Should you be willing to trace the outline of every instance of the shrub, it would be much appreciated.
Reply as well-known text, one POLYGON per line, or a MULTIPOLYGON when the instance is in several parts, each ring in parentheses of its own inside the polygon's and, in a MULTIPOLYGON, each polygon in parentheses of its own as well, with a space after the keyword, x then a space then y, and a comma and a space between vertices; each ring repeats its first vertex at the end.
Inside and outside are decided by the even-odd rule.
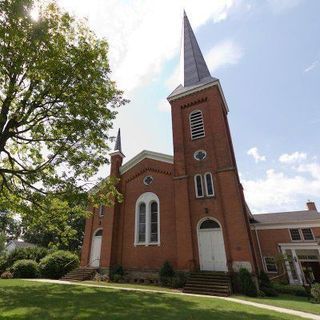
POLYGON ((53 279, 58 279, 62 277, 69 272, 79 266, 79 257, 75 254, 68 251, 59 250, 49 254, 40 261, 40 271, 42 276, 53 279))
POLYGON ((252 278, 252 276, 248 270, 244 268, 241 268, 239 272, 239 277, 241 293, 245 294, 246 296, 255 297, 257 296, 258 292, 257 293, 257 288, 252 278))
POLYGON ((36 261, 28 259, 22 259, 24 260, 19 260, 14 263, 11 269, 11 270, 13 274, 14 278, 35 278, 39 277, 39 267, 36 261))
POLYGON ((278 294, 276 290, 273 286, 273 285, 268 276, 264 271, 261 271, 259 275, 259 283, 260 291, 264 292, 265 296, 272 297, 278 296, 278 294))
POLYGON ((120 265, 113 265, 110 271, 110 279, 113 281, 117 282, 121 279, 123 279, 124 273, 125 275, 123 267, 120 265))
POLYGON ((172 279, 172 287, 175 288, 183 288, 185 285, 188 277, 187 273, 183 272, 176 272, 174 277, 172 279))
POLYGON ((318 303, 320 303, 320 283, 317 283, 313 285, 311 289, 311 294, 313 302, 318 303))
POLYGON ((12 273, 10 271, 6 271, 1 274, 1 279, 12 279, 13 277, 12 273))
POLYGON ((166 286, 172 286, 173 284, 173 277, 175 276, 175 272, 173 268, 169 262, 167 261, 165 261, 159 272, 159 276, 161 285, 166 286))
POLYGON ((38 247, 30 247, 28 248, 18 248, 13 251, 8 255, 7 260, 7 267, 11 267, 16 261, 21 260, 33 260, 39 263, 41 259, 45 257, 48 253, 48 251, 46 248, 38 247))
POLYGON ((7 257, 5 256, 0 256, 0 274, 1 274, 6 271, 6 270, 8 266, 7 257))
POLYGON ((309 295, 305 289, 304 287, 296 285, 285 285, 278 283, 274 283, 273 285, 275 289, 276 289, 278 293, 287 294, 297 296, 305 297, 309 297, 309 295))

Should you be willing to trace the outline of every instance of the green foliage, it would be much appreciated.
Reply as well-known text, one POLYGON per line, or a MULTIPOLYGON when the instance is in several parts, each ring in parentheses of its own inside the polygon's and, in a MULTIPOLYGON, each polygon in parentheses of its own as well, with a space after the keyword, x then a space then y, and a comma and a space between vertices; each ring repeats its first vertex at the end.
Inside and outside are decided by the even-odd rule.
POLYGON ((115 108, 126 103, 116 85, 110 78, 110 68, 108 60, 108 43, 104 40, 98 39, 83 20, 79 21, 59 8, 54 1, 18 0, 0 1, 1 22, 0 27, 0 90, 1 94, 0 111, 0 192, 7 197, 13 195, 26 202, 38 200, 39 193, 64 192, 70 187, 82 188, 81 184, 96 174, 99 168, 108 162, 106 155, 109 149, 108 144, 110 140, 109 131, 116 114, 115 108), (37 22, 31 18, 30 11, 39 2, 40 12, 37 22))
POLYGON ((188 276, 187 273, 183 272, 177 271, 172 279, 172 287, 175 288, 183 288, 185 285, 187 281, 188 276))
POLYGON ((241 268, 239 272, 239 277, 240 287, 241 293, 246 295, 247 296, 252 297, 256 297, 258 293, 257 290, 257 288, 252 278, 252 276, 250 272, 246 269, 245 268, 241 268))
POLYGON ((12 279, 13 277, 12 273, 10 271, 6 271, 2 273, 1 274, 1 279, 12 279))
POLYGON ((0 257, 4 254, 5 250, 6 242, 6 236, 4 232, 0 232, 0 257))
POLYGON ((172 266, 169 261, 165 261, 159 272, 159 276, 161 285, 166 286, 172 286, 173 280, 174 275, 175 277, 175 272, 172 266))
POLYGON ((75 254, 67 251, 59 250, 50 254, 49 254, 40 261, 40 271, 42 276, 48 278, 54 279, 58 279, 62 277, 69 272, 79 266, 79 257, 75 254))
POLYGON ((275 282, 273 285, 275 289, 278 293, 286 294, 303 297, 309 297, 309 294, 308 294, 303 286, 293 285, 285 285, 278 283, 275 282))
POLYGON ((38 247, 30 247, 28 248, 18 248, 11 252, 10 253, 7 257, 6 262, 7 260, 7 267, 11 267, 16 261, 21 260, 33 260, 39 263, 41 259, 47 255, 48 251, 46 248, 38 247))
POLYGON ((314 302, 316 303, 320 303, 320 283, 315 283, 317 284, 312 285, 311 291, 311 295, 314 302))
POLYGON ((0 255, 0 274, 4 272, 8 267, 7 257, 6 255, 2 255, 1 257, 0 255))
POLYGON ((12 213, 8 211, 0 199, 0 231, 1 229, 0 236, 0 253, 1 255, 1 250, 3 246, 3 241, 7 242, 11 240, 15 240, 18 239, 21 233, 21 229, 20 222, 16 219, 12 213))
POLYGON ((33 260, 27 259, 22 259, 24 260, 19 260, 14 263, 11 269, 11 271, 13 274, 14 278, 35 278, 39 277, 39 267, 37 262, 33 260))
POLYGON ((116 282, 117 282, 121 279, 123 279, 124 273, 125 275, 123 267, 120 265, 113 265, 110 271, 110 280, 116 282))
POLYGON ((265 296, 273 297, 278 296, 278 294, 276 290, 274 289, 273 285, 268 276, 264 271, 261 271, 259 275, 259 285, 260 291, 264 292, 265 296))

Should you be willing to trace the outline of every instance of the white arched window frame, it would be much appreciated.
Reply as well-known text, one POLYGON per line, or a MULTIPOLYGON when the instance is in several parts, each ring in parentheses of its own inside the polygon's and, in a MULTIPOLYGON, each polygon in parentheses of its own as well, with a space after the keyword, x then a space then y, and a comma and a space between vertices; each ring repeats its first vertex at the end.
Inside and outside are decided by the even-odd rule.
POLYGON ((215 195, 213 179, 211 172, 206 172, 204 175, 204 182, 206 194, 209 197, 213 197, 215 195))
POLYGON ((196 197, 197 198, 203 198, 204 196, 203 179, 202 175, 198 174, 194 176, 195 191, 196 197))
POLYGON ((151 192, 148 192, 143 194, 138 198, 136 202, 135 215, 135 228, 134 245, 160 245, 160 203, 159 199, 157 195, 151 192), (141 236, 142 225, 141 221, 141 204, 143 208, 145 204, 145 237, 141 236))
POLYGON ((190 129, 191 139, 193 140, 205 137, 204 123, 203 119, 203 115, 201 110, 193 110, 189 115, 189 119, 190 129))

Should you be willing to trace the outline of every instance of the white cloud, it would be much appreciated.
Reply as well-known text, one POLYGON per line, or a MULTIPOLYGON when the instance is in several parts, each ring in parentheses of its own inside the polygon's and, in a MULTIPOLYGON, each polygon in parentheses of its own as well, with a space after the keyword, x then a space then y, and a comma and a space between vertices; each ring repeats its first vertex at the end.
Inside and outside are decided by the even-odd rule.
POLYGON ((262 155, 260 155, 257 147, 253 147, 247 151, 247 154, 253 157, 256 163, 257 163, 261 161, 266 161, 266 156, 262 155))
POLYGON ((304 72, 308 72, 311 71, 320 65, 320 61, 318 60, 315 61, 309 65, 309 66, 304 69, 304 72))
POLYGON ((59 4, 79 16, 84 16, 88 18, 89 25, 96 31, 98 35, 106 37, 109 42, 111 66, 113 71, 113 78, 117 81, 120 88, 127 91, 152 81, 161 70, 164 63, 174 57, 179 52, 182 12, 183 7, 189 15, 194 30, 210 20, 216 23, 227 19, 233 9, 239 6, 239 2, 232 0, 222 0, 218 1, 206 0, 197 1, 187 0, 174 0, 150 1, 146 0, 134 1, 124 1, 110 0, 106 1, 96 0, 79 0, 75 1, 65 0, 58 0, 59 4))
POLYGON ((315 200, 319 199, 320 191, 320 163, 310 163, 309 165, 293 171, 293 175, 288 175, 282 172, 278 172, 273 169, 267 170, 265 176, 261 179, 248 180, 242 178, 246 199, 252 211, 257 213, 262 212, 282 211, 302 209, 304 203, 307 199, 311 199, 315 200), (298 172, 305 172, 310 173, 311 176, 306 176, 296 173, 298 172))
POLYGON ((214 46, 205 56, 208 67, 212 73, 218 69, 227 65, 232 65, 237 64, 242 57, 244 52, 242 48, 234 42, 230 40, 226 40, 214 46))
POLYGON ((277 14, 282 13, 299 5, 302 1, 303 0, 268 0, 268 2, 273 12, 277 14))
POLYGON ((287 164, 291 164, 303 161, 304 160, 306 160, 307 156, 307 154, 302 152, 295 152, 291 154, 284 153, 286 154, 282 154, 279 158, 279 161, 282 163, 287 164))

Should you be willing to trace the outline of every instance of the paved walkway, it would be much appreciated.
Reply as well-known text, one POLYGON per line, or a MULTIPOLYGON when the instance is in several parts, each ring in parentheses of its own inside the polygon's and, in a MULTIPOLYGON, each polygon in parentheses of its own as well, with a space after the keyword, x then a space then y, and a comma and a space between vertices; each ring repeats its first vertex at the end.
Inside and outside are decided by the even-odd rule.
POLYGON ((120 290, 131 291, 149 292, 156 293, 161 293, 177 295, 190 296, 194 296, 204 298, 220 299, 241 304, 247 305, 260 308, 269 310, 293 315, 308 319, 320 320, 320 316, 313 314, 300 311, 268 305, 263 304, 229 297, 206 296, 202 295, 194 294, 186 294, 179 291, 175 292, 176 291, 165 291, 150 289, 131 288, 127 287, 109 286, 102 285, 96 284, 92 284, 77 282, 64 281, 60 280, 40 279, 26 279, 24 280, 32 281, 48 283, 60 284, 75 285, 80 286, 95 287, 120 290))

